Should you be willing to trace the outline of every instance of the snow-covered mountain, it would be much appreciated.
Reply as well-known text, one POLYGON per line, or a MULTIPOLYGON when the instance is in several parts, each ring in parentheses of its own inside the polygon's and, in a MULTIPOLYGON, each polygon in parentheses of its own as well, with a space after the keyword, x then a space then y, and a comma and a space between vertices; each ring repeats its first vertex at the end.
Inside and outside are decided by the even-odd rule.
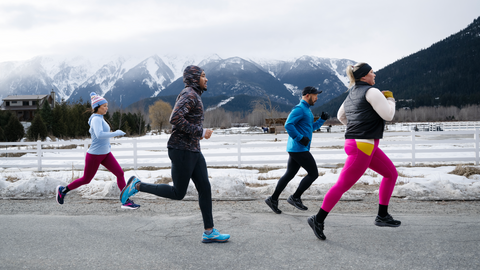
POLYGON ((182 75, 185 67, 194 64, 204 68, 209 79, 208 90, 204 95, 208 96, 225 95, 229 96, 246 95, 268 97, 277 102, 291 104, 298 102, 301 91, 307 85, 315 86, 324 92, 319 99, 320 105, 344 91, 348 82, 344 74, 345 67, 354 61, 343 59, 320 58, 313 56, 304 56, 293 60, 245 59, 238 57, 223 59, 216 54, 199 56, 177 55, 168 54, 161 57, 156 54, 144 59, 118 55, 100 59, 90 59, 83 57, 40 56, 26 61, 0 63, 0 97, 15 94, 46 94, 54 89, 58 101, 64 100, 73 102, 78 100, 89 101, 91 91, 100 94, 118 106, 125 107, 141 99, 158 96, 175 95, 183 88, 182 75))

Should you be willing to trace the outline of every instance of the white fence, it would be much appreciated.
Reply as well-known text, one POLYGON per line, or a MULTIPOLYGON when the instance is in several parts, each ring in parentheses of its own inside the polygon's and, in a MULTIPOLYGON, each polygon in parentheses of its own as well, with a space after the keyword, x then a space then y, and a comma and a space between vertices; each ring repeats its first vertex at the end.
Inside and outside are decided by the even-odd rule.
MULTIPOLYGON (((380 148, 397 164, 439 163, 458 164, 473 163, 479 165, 479 128, 473 130, 453 131, 421 132, 385 132, 384 137, 380 142, 380 148)), ((211 139, 201 141, 202 151, 209 166, 234 166, 239 168, 247 166, 285 165, 289 156, 286 152, 287 134, 214 134, 211 139)), ((45 168, 68 168, 83 169, 85 155, 91 140, 73 140, 60 142, 41 142, 0 143, 0 167, 36 168, 40 172, 45 168)), ((112 139, 112 152, 123 168, 132 168, 136 169, 149 166, 162 167, 170 167, 166 145, 168 138, 165 134, 161 136, 148 136, 140 138, 130 138, 112 139)), ((319 166, 330 164, 344 163, 346 156, 343 149, 344 140, 343 133, 330 133, 320 132, 313 135, 311 151, 319 166)))

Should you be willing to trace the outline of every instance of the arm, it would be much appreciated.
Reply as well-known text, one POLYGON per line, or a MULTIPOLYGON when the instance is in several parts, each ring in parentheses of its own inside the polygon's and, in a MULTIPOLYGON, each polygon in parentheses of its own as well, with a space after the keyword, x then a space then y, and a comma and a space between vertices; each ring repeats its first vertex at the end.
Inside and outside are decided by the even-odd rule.
POLYGON ((285 128, 287 131, 290 137, 292 137, 295 141, 299 141, 304 137, 297 130, 295 126, 297 122, 303 117, 302 110, 300 107, 294 107, 294 108, 289 115, 285 124, 285 128))
POLYGON ((344 103, 343 102, 337 113, 337 118, 343 125, 347 125, 347 120, 344 107, 344 103))
POLYGON ((204 135, 203 131, 203 127, 200 125, 196 125, 189 122, 184 117, 195 107, 196 103, 192 98, 192 97, 187 94, 183 94, 183 95, 179 97, 175 104, 175 106, 170 117, 170 124, 174 125, 178 129, 184 132, 201 137, 204 135))
POLYGON ((394 98, 385 98, 384 94, 379 90, 376 88, 371 88, 366 92, 366 97, 367 101, 371 104, 373 108, 378 114, 381 118, 387 121, 391 121, 393 119, 395 112, 395 102, 394 98))
POLYGON ((314 132, 316 130, 317 130, 324 124, 326 120, 324 120, 320 118, 318 120, 314 122, 313 127, 314 132))
POLYGON ((91 122, 91 126, 95 135, 98 139, 105 139, 117 136, 122 136, 126 133, 122 132, 124 131, 118 130, 114 132, 107 132, 103 131, 103 119, 100 117, 94 117, 91 122))

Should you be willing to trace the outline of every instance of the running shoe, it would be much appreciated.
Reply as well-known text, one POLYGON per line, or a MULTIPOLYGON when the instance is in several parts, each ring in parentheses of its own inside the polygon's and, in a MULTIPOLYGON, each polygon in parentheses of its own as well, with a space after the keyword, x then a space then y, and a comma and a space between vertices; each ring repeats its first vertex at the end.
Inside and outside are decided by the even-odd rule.
POLYGON ((279 209, 278 208, 278 200, 273 200, 271 196, 269 196, 266 200, 265 198, 265 202, 272 210, 274 212, 277 214, 281 214, 283 212, 279 209))
POLYGON ((229 234, 220 234, 220 232, 216 229, 214 227, 211 233, 212 234, 206 234, 204 231, 202 241, 204 243, 209 243, 216 242, 221 243, 225 242, 229 240, 230 236, 229 234))
POLYGON ((394 220, 392 216, 390 214, 386 214, 388 215, 384 217, 377 216, 374 223, 377 226, 397 227, 398 227, 401 225, 401 221, 397 220, 394 220))
POLYGON ((309 209, 304 205, 303 204, 300 198, 294 198, 293 195, 290 195, 287 200, 288 204, 289 203, 298 209, 301 210, 305 211, 309 209))
POLYGON ((58 187, 57 185, 56 192, 56 200, 58 204, 62 204, 64 203, 64 199, 67 194, 62 191, 66 188, 60 185, 58 187))
POLYGON ((324 222, 320 223, 319 224, 316 220, 316 216, 314 215, 310 217, 307 220, 308 223, 314 232, 315 236, 321 240, 326 240, 326 237, 323 232, 324 228, 324 222))
POLYGON ((121 208, 126 209, 137 209, 141 206, 139 205, 134 203, 132 200, 128 199, 125 204, 122 204, 121 208))
POLYGON ((136 194, 139 191, 135 188, 135 184, 141 181, 133 175, 128 181, 127 185, 125 186, 120 195, 120 200, 123 206, 126 203, 129 198, 130 197, 136 194))

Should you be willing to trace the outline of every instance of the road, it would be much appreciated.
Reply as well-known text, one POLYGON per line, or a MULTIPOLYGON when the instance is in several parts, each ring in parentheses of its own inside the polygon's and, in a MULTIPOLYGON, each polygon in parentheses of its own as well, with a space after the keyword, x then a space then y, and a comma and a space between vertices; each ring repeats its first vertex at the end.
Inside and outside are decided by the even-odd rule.
POLYGON ((311 209, 302 213, 281 200, 280 205, 284 212, 280 215, 273 214, 262 201, 232 201, 214 202, 215 227, 222 232, 231 234, 231 241, 221 244, 201 244, 202 224, 197 201, 143 200, 135 202, 142 204, 141 208, 135 211, 120 209, 117 202, 101 200, 95 201, 76 198, 59 207, 53 199, 43 200, 0 200, 0 269, 480 269, 480 202, 444 202, 444 206, 436 202, 403 202, 398 199, 392 203, 403 209, 393 216, 402 221, 402 226, 395 228, 384 228, 373 225, 375 213, 366 208, 364 212, 352 207, 364 204, 376 205, 372 202, 339 202, 339 212, 332 211, 326 222, 326 241, 317 240, 306 221, 308 216, 315 214, 322 201, 303 201, 311 209), (412 208, 409 214, 405 207, 412 208), (420 210, 430 205, 430 209, 420 210))

